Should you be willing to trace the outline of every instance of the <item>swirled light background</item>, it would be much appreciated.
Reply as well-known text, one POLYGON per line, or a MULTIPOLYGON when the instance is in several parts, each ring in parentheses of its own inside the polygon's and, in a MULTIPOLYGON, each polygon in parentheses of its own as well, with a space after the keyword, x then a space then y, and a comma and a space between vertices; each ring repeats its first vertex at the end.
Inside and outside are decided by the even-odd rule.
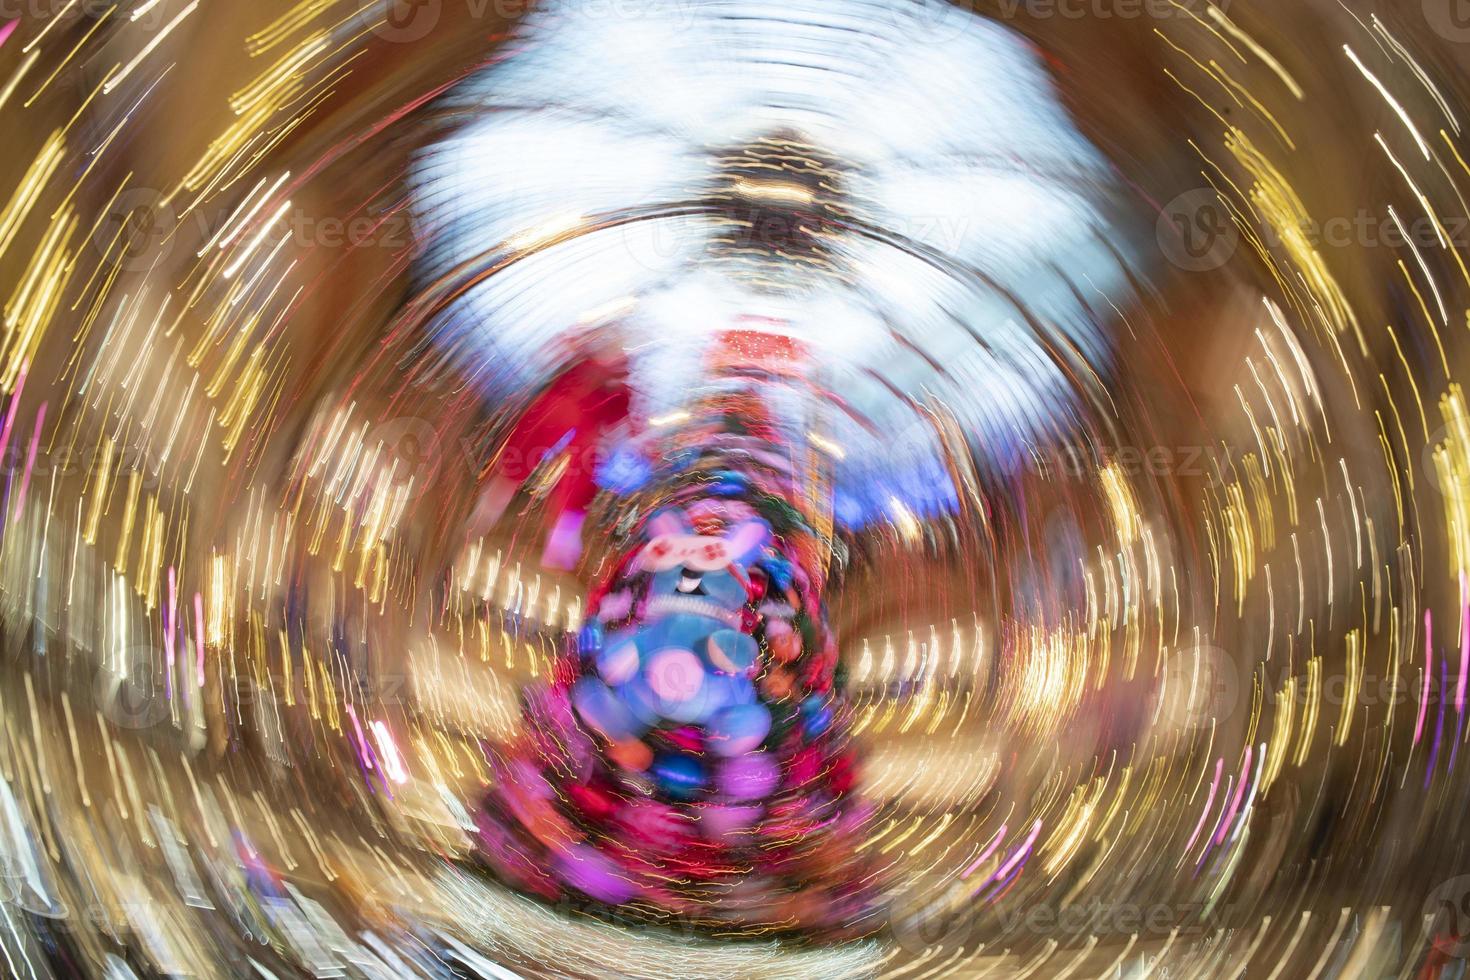
POLYGON ((0 257, 3 496, 0 578, 6 644, 0 737, 0 951, 12 976, 294 976, 1459 976, 1470 944, 1465 707, 1470 660, 1470 428, 1462 382, 1470 360, 1467 58, 1470 24, 1456 0, 1367 4, 1088 0, 718 2, 714 0, 283 2, 30 0, 0 6, 0 257), (728 330, 754 330, 802 352, 800 370, 769 387, 785 442, 810 457, 831 531, 826 604, 838 637, 872 815, 859 847, 884 867, 881 926, 858 937, 720 935, 534 900, 496 883, 473 862, 474 823, 494 750, 522 732, 519 691, 543 680, 584 619, 589 590, 626 542, 619 504, 648 474, 634 465, 591 509, 571 572, 542 565, 546 506, 534 493, 488 522, 482 474, 535 392, 600 336, 628 353, 638 447, 656 460, 718 378, 710 356, 728 330), (805 221, 750 234, 749 215, 786 217, 796 193, 805 221), (751 162, 812 183, 765 186, 751 162))

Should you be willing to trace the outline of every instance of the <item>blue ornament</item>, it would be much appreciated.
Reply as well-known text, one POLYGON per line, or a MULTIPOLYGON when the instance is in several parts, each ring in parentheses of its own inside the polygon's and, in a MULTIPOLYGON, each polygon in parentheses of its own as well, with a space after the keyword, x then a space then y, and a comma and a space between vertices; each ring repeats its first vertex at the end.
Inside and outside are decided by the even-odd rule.
POLYGON ((630 708, 626 698, 618 696, 605 684, 594 676, 580 678, 574 685, 571 694, 573 705, 585 723, 611 741, 618 741, 632 737, 646 730, 646 725, 640 723, 630 708))
POLYGON ((758 701, 753 703, 734 704, 719 711, 711 719, 708 726, 708 747, 714 754, 726 757, 741 755, 758 749, 770 731, 771 717, 769 710, 758 701))
POLYGON ((761 563, 768 575, 773 587, 773 591, 783 593, 792 587, 794 580, 794 570, 790 562, 782 557, 773 555, 761 563))
POLYGON ((621 494, 630 494, 640 489, 648 483, 652 475, 652 465, 645 457, 625 446, 620 446, 602 461, 594 475, 595 482, 604 489, 621 494))
POLYGON ((704 641, 704 651, 706 660, 722 673, 738 676, 748 676, 758 656, 758 646, 753 637, 733 629, 723 629, 710 634, 704 641))
POLYGON ((708 776, 704 765, 691 755, 669 753, 656 756, 650 770, 660 788, 669 796, 683 800, 693 799, 703 792, 708 783, 708 776))
POLYGON ((731 470, 721 470, 714 473, 714 479, 705 489, 712 496, 731 498, 741 496, 748 492, 750 485, 749 480, 743 475, 731 470))

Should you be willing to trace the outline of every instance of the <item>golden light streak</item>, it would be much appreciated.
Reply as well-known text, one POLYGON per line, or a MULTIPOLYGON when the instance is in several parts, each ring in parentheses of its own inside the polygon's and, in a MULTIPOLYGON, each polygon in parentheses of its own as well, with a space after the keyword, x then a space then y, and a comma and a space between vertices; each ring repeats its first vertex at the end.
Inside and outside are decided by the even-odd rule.
POLYGON ((191 2, 178 12, 162 29, 157 32, 134 58, 118 72, 112 75, 103 86, 103 94, 110 94, 163 42, 172 31, 198 8, 199 0, 191 0, 191 2))

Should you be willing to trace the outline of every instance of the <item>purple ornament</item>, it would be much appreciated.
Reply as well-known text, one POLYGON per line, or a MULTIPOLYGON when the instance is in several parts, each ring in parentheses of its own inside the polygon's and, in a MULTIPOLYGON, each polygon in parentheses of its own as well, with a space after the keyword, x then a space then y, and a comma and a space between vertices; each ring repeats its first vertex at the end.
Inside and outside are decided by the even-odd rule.
POLYGON ((596 848, 586 844, 574 844, 554 859, 558 874, 566 882, 595 900, 613 905, 621 904, 630 900, 636 893, 636 888, 620 871, 613 861, 596 848))
POLYGON ((719 772, 719 789, 727 799, 737 802, 758 800, 769 796, 780 782, 780 772, 776 759, 764 752, 754 752, 728 759, 722 765, 719 772))
POLYGON ((762 810, 759 806, 714 804, 700 810, 699 820, 700 830, 710 839, 717 840, 749 830, 761 815, 762 810))

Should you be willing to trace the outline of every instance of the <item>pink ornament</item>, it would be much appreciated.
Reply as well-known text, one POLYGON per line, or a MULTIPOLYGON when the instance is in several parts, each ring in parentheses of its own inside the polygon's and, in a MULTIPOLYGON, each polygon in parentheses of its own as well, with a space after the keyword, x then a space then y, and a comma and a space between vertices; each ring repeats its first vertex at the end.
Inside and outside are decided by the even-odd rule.
POLYGON ((653 654, 646 669, 647 680, 652 691, 660 698, 668 702, 678 704, 693 700, 700 692, 704 686, 705 671, 699 659, 690 651, 678 648, 667 648, 653 654))
POLYGON ((762 799, 770 795, 780 782, 780 771, 776 759, 764 752, 753 752, 725 760, 719 771, 719 789, 726 798, 735 802, 745 802, 762 799))

